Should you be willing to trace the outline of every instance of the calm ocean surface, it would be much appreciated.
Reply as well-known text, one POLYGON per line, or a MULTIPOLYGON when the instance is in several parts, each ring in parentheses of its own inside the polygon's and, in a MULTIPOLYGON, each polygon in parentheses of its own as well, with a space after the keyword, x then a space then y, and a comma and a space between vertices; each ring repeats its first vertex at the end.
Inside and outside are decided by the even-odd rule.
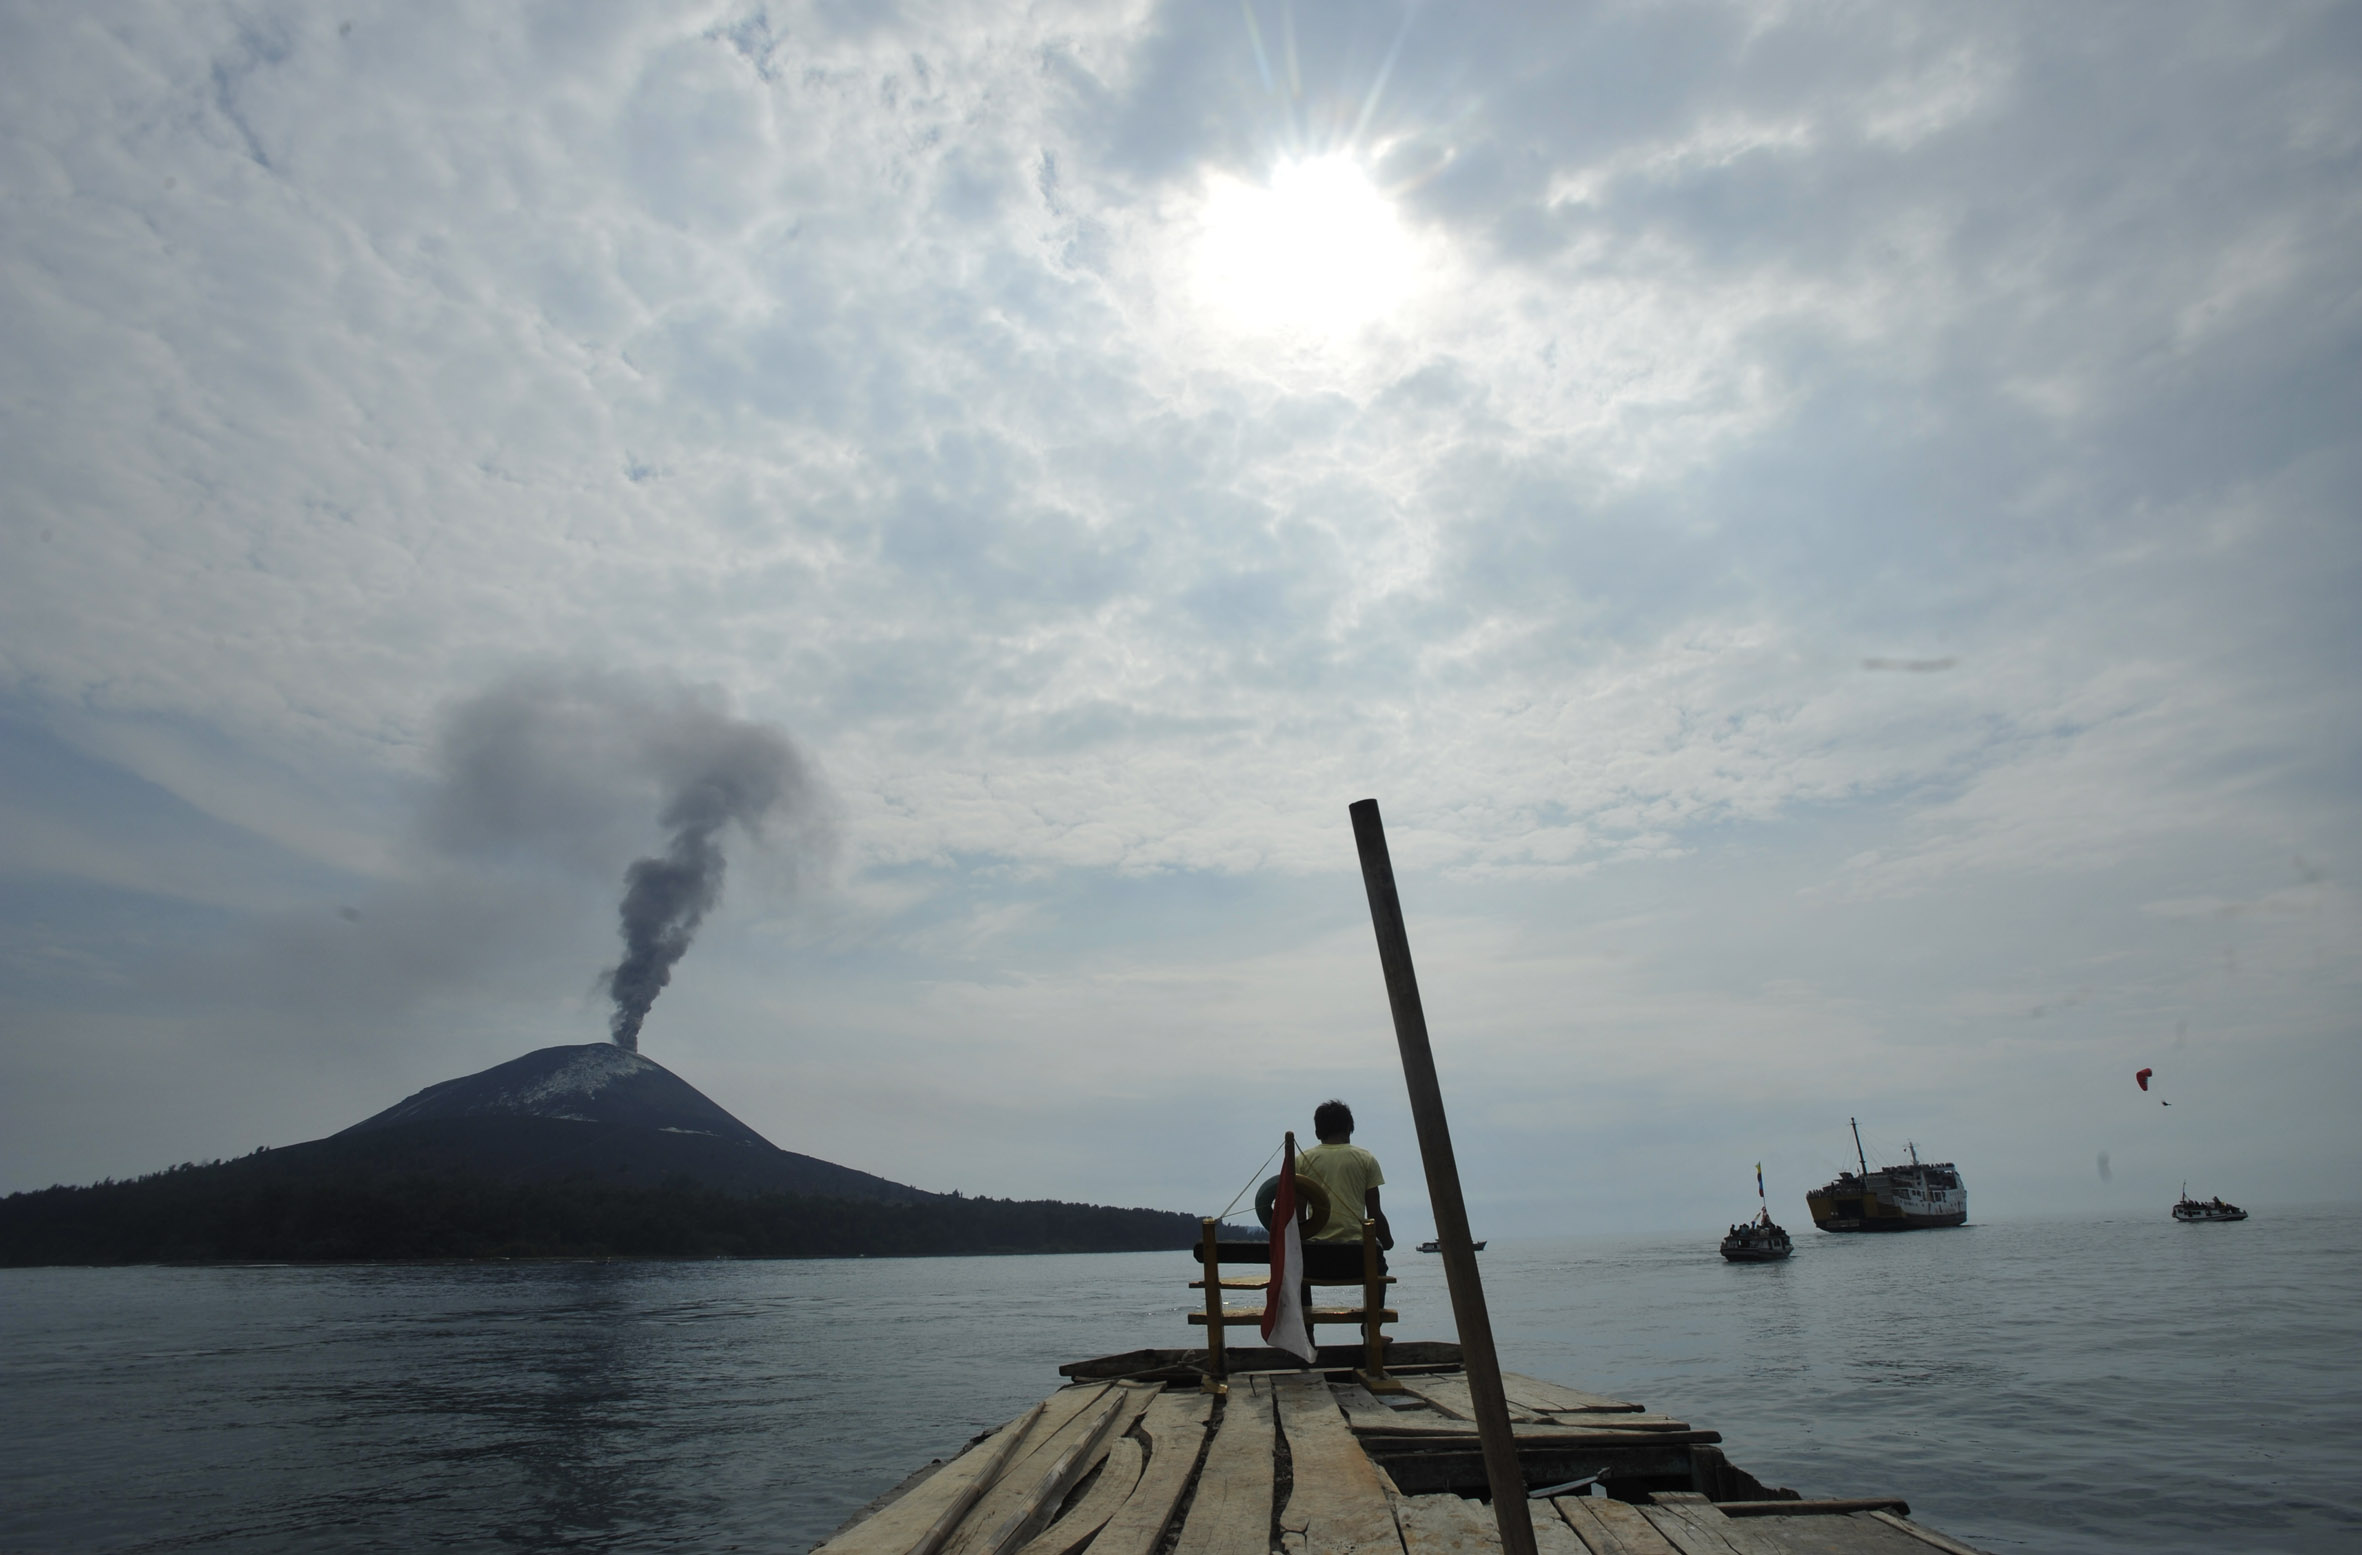
MULTIPOLYGON (((1183 1254, 1084 1257, 749 1263, 0 1271, 0 1549, 19 1550, 807 1549, 871 1496, 1048 1392, 1061 1361, 1153 1344, 1186 1344, 1183 1254)), ((1802 1234, 1787 1265, 1733 1268, 1713 1255, 1718 1226, 1685 1237, 1493 1243, 1483 1268, 1508 1367, 1638 1399, 1724 1433, 1729 1457, 1765 1480, 1819 1495, 1902 1494, 1925 1521, 1996 1551, 2330 1551, 2362 1546, 2362 1209, 2267 1210, 2241 1226, 2183 1226, 2153 1218, 2003 1223, 1886 1238, 1802 1234)), ((1437 1259, 1398 1255, 1403 1337, 1449 1337, 1449 1310, 1437 1259)))

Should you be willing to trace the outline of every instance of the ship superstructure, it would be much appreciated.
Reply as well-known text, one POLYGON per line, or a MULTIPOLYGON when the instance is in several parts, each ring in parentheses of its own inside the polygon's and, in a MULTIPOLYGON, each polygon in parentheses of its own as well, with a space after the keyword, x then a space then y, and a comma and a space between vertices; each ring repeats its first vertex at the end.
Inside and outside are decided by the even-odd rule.
POLYGON ((1854 1127, 1860 1173, 1842 1173, 1832 1182, 1808 1194, 1808 1207, 1816 1227, 1829 1232, 1890 1231, 1960 1226, 1967 1221, 1965 1182, 1954 1164, 1922 1162, 1911 1145, 1909 1164, 1890 1165, 1874 1173, 1867 1166, 1856 1121, 1854 1127))

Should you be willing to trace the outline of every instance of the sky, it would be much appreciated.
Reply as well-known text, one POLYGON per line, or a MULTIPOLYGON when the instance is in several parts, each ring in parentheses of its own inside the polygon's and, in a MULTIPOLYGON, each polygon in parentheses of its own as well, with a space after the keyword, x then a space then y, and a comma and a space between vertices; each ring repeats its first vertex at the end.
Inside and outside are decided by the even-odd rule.
POLYGON ((1752 1211, 1758 1161, 1782 1220, 1854 1150, 1958 1162, 1977 1216, 2164 1212, 2178 1187, 2264 1205, 2362 1195, 2362 609, 2362 8, 2351 4, 1201 3, 91 3, 0 7, 0 1191, 123 1176, 331 1133, 423 1086, 553 1044, 606 1040, 626 868, 663 850, 703 740, 754 742, 793 780, 713 834, 727 871, 639 1046, 783 1146, 933 1189, 1220 1211, 1325 1096, 1353 1103, 1402 1230, 1424 1232, 1426 1199, 1346 808, 1380 801, 1478 1235, 1718 1228, 1752 1211))

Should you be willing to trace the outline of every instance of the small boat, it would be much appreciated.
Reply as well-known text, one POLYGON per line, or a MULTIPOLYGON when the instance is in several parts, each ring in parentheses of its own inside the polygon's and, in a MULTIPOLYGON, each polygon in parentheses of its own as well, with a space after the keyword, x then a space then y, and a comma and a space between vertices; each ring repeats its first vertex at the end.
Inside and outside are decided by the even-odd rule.
MULTIPOLYGON (((1417 1251, 1423 1253, 1436 1254, 1441 1252, 1441 1243, 1436 1240, 1430 1240, 1418 1244, 1417 1251)), ((1483 1251, 1487 1245, 1487 1240, 1476 1240, 1471 1243, 1472 1251, 1483 1251)))
POLYGON ((2223 1200, 2219 1196, 2207 1201, 2195 1201, 2188 1196, 2185 1183, 2179 1200, 2172 1210, 2173 1218, 2180 1222, 2187 1223, 2242 1221, 2249 1217, 2244 1210, 2223 1200))
POLYGON ((1732 1226, 1720 1245, 1720 1251, 1725 1260, 1741 1262, 1767 1262, 1787 1259, 1793 1248, 1787 1231, 1772 1221, 1769 1215, 1761 1162, 1756 1165, 1759 1201, 1759 1213, 1752 1221, 1732 1226))
POLYGON ((1792 1243, 1788 1233, 1762 1212, 1756 1220, 1733 1226, 1720 1245, 1721 1255, 1727 1260, 1737 1262, 1766 1262, 1786 1259, 1792 1251, 1792 1243))

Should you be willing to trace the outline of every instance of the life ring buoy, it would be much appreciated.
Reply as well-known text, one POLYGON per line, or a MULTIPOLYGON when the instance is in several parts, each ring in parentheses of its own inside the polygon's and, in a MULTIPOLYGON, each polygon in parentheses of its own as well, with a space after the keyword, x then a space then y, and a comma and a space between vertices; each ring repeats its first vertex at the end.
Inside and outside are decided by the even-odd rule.
MULTIPOLYGON (((1295 1178, 1300 1230, 1310 1236, 1326 1225, 1332 1209, 1332 1197, 1318 1179, 1299 1172, 1295 1178)), ((1275 1175, 1265 1181, 1257 1191, 1255 1205, 1257 1217, 1266 1230, 1271 1229, 1280 1179, 1275 1175)))

